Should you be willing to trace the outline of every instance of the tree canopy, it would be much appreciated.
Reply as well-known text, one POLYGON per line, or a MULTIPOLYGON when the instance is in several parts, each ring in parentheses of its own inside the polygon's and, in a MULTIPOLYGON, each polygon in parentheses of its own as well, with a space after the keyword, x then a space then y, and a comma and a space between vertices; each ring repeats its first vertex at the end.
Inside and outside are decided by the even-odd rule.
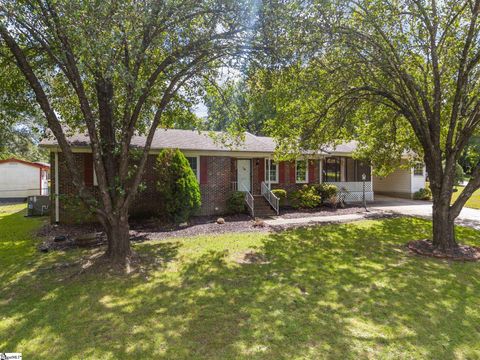
POLYGON ((2 1, 0 3, 0 35, 2 42, 26 79, 45 118, 52 135, 56 138, 80 198, 98 218, 105 228, 109 242, 107 254, 111 259, 123 259, 130 254, 128 227, 128 209, 140 184, 155 130, 159 127, 171 127, 177 115, 188 112, 201 94, 205 79, 226 62, 238 59, 251 42, 251 26, 255 21, 255 8, 252 1, 213 0, 209 1, 161 1, 157 0, 101 1, 62 0, 2 1), (77 171, 73 152, 70 148, 68 134, 79 131, 87 133, 90 141, 100 196, 95 198, 77 171), (130 146, 134 134, 146 135, 145 145, 138 148, 130 146))
POLYGON ((287 150, 298 148, 317 148, 340 139, 357 138, 360 143, 360 152, 371 159, 376 168, 386 172, 406 154, 416 154, 426 162, 434 203, 434 245, 443 249, 456 247, 453 231, 453 221, 475 189, 480 188, 480 162, 474 165, 470 182, 454 204, 450 206, 457 163, 469 140, 479 133, 480 115, 480 27, 478 20, 480 1, 441 1, 407 0, 394 2, 382 0, 364 1, 326 1, 298 1, 308 16, 293 28, 284 22, 283 34, 295 33, 300 25, 302 40, 297 36, 283 46, 282 56, 274 62, 274 85, 272 89, 277 115, 269 121, 270 132, 276 136, 287 150))

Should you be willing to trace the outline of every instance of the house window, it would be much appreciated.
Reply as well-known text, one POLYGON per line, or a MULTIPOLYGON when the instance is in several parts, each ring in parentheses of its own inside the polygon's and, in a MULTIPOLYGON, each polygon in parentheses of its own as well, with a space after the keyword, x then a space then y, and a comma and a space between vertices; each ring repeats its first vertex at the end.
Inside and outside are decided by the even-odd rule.
POLYGON ((424 165, 421 163, 419 163, 414 166, 414 175, 419 176, 423 176, 424 174, 424 165))
POLYGON ((278 165, 275 161, 270 159, 266 159, 265 162, 265 180, 266 182, 270 181, 272 183, 278 183, 278 165), (268 172, 269 166, 269 162, 270 164, 270 173, 268 172))
POLYGON ((307 161, 305 160, 297 160, 296 163, 296 183, 307 183, 308 181, 308 168, 307 161))
POLYGON ((341 168, 340 163, 340 159, 335 157, 330 157, 325 159, 323 169, 323 182, 339 182, 340 180, 340 174, 341 168))
POLYGON ((199 158, 198 156, 195 156, 191 157, 186 157, 197 179, 199 179, 199 158))

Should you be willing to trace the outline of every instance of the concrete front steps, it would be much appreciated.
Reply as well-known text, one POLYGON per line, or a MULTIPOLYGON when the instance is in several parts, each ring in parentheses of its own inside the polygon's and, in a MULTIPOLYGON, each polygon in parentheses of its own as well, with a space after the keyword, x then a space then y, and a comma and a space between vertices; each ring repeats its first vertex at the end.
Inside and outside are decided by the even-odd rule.
POLYGON ((267 218, 272 217, 277 215, 275 211, 268 202, 262 195, 254 195, 254 216, 256 217, 263 218, 267 218))

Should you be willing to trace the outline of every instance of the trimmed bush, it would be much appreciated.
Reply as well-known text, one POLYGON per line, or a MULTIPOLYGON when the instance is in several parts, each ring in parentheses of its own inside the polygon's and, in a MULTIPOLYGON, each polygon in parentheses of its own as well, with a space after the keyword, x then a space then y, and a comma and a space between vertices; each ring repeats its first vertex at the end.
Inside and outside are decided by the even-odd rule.
POLYGON ((304 185, 300 190, 296 191, 290 193, 289 200, 291 206, 295 208, 313 208, 318 207, 321 203, 321 197, 318 192, 315 186, 304 185))
POLYGON ((227 208, 229 212, 230 213, 234 214, 243 213, 246 211, 245 200, 245 193, 240 191, 234 191, 227 200, 227 208))
POLYGON ((413 198, 416 200, 431 200, 432 196, 431 190, 428 188, 422 188, 415 192, 413 198))
POLYGON ((280 201, 280 205, 281 207, 285 206, 287 197, 287 191, 283 189, 273 189, 272 192, 274 195, 278 197, 280 201))
POLYGON ((186 222, 201 205, 201 199, 200 188, 197 179, 186 158, 178 149, 163 149, 157 157, 156 166, 156 170, 158 178, 156 186, 157 190, 161 195, 164 202, 163 210, 170 220, 176 223, 186 222))
POLYGON ((321 183, 323 184, 319 184, 315 185, 315 188, 318 194, 321 198, 321 202, 322 204, 337 196, 339 191, 336 185, 327 184, 321 183))

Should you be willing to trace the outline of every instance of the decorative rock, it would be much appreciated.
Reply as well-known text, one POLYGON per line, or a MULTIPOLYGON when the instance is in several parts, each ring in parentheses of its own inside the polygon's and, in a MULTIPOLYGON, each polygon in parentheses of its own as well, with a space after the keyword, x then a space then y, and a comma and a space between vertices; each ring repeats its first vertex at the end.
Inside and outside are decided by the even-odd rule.
POLYGON ((225 219, 223 218, 219 218, 216 220, 217 224, 225 224, 225 219))
POLYGON ((67 240, 67 237, 63 235, 59 235, 61 236, 55 236, 54 241, 55 242, 61 242, 67 240))
POLYGON ((179 226, 179 227, 184 228, 182 227, 187 227, 188 226, 188 222, 182 222, 184 223, 180 223, 179 226))
POLYGON ((256 219, 253 224, 254 227, 265 227, 266 225, 264 221, 260 219, 256 219))
POLYGON ((39 248, 40 251, 45 253, 49 251, 49 247, 48 246, 44 244, 45 245, 41 245, 39 248))

